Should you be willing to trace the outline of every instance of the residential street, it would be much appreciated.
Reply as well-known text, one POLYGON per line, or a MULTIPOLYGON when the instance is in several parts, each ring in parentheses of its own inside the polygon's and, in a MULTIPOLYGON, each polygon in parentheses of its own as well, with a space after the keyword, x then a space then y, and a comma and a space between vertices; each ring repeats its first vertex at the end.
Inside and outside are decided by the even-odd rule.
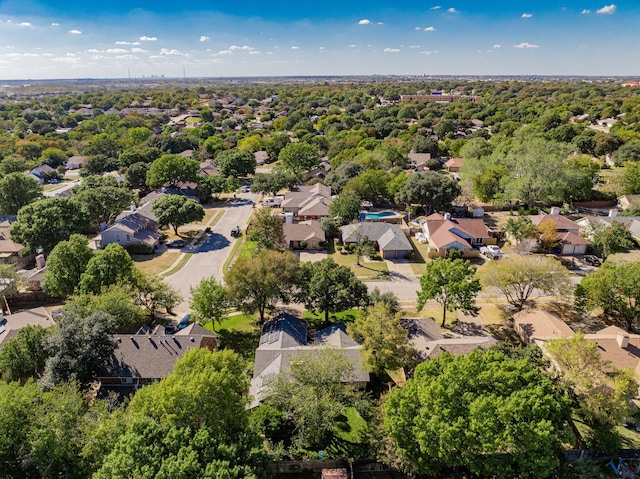
POLYGON ((233 243, 237 240, 230 235, 231 229, 235 226, 239 226, 244 230, 253 208, 253 202, 257 201, 259 195, 249 193, 239 194, 236 201, 225 208, 225 212, 204 241, 192 251, 188 248, 184 248, 184 252, 193 252, 193 256, 189 260, 179 271, 165 278, 166 282, 175 288, 182 294, 184 302, 174 309, 177 314, 188 312, 188 305, 191 287, 196 285, 204 278, 214 276, 219 280, 223 279, 221 269, 229 254, 233 243))

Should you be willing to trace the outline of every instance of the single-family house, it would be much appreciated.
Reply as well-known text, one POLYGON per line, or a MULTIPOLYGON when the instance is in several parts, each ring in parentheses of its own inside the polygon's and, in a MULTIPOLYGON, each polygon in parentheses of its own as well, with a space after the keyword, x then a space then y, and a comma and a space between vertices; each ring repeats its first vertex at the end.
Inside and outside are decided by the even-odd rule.
POLYGON ((345 245, 353 243, 358 243, 366 238, 379 252, 381 257, 385 259, 397 259, 406 258, 413 251, 413 247, 404 232, 398 225, 382 222, 362 222, 364 223, 346 225, 341 228, 342 234, 342 240, 345 245))
POLYGON ((464 158, 451 158, 445 162, 444 165, 448 172, 453 173, 455 173, 459 171, 462 166, 464 162, 464 158))
POLYGON ((124 247, 136 244, 146 244, 154 248, 158 246, 160 237, 159 228, 156 217, 151 211, 151 203, 147 203, 141 208, 121 214, 112 225, 101 231, 98 238, 96 238, 96 247, 103 248, 112 243, 117 243, 124 247))
POLYGON ((415 170, 417 172, 421 172, 427 169, 426 165, 431 159, 431 153, 420 153, 410 152, 408 155, 408 161, 407 168, 415 170))
POLYGON ((172 335, 154 333, 150 334, 117 334, 110 336, 117 346, 103 369, 97 374, 102 386, 112 390, 128 386, 136 388, 166 378, 173 370, 177 361, 183 357, 188 350, 198 348, 206 348, 212 351, 217 348, 217 335, 196 324, 190 324, 188 327, 172 335))
POLYGON ((562 338, 564 337, 568 338, 573 336, 574 332, 563 320, 555 315, 544 310, 534 309, 528 309, 517 312, 513 315, 514 325, 514 330, 520 337, 524 343, 528 344, 536 342, 562 338))
POLYGON ((281 206, 284 212, 291 212, 299 220, 318 219, 329 216, 329 205, 332 203, 331 190, 329 186, 318 183, 312 186, 303 186, 299 187, 299 191, 285 193, 281 206))
POLYGON ((302 249, 317 250, 322 249, 320 243, 326 242, 326 236, 324 231, 317 220, 310 220, 297 223, 284 223, 283 228, 285 242, 290 249, 302 249), (306 245, 303 249, 303 244, 306 245))
POLYGON ((543 224, 550 222, 554 225, 558 240, 559 255, 584 255, 591 242, 587 239, 579 235, 580 229, 580 225, 566 217, 560 215, 557 209, 553 208, 550 214, 531 215, 529 217, 533 224, 540 230, 543 224))
POLYGON ((617 209, 611 209, 609 216, 596 216, 592 215, 586 216, 576 221, 576 223, 580 225, 580 232, 581 236, 586 238, 591 239, 595 228, 602 227, 608 227, 615 223, 620 223, 626 226, 632 236, 636 241, 640 241, 640 216, 617 216, 617 209))
POLYGON ((35 179, 39 184, 44 184, 51 178, 56 174, 56 170, 47 164, 43 164, 31 170, 28 175, 35 179))
POLYGON ((55 324, 54 320, 44 307, 37 307, 12 314, 4 315, 0 312, 0 348, 2 348, 3 344, 17 335, 19 330, 27 326, 39 326, 47 328, 55 324))
POLYGON ((24 246, 11 240, 9 233, 10 226, 15 219, 15 218, 10 218, 0 222, 0 263, 7 263, 16 265, 20 270, 33 260, 33 256, 28 256, 24 257, 19 254, 22 249, 24 249, 24 246))
POLYGON ((403 325, 408 331, 408 337, 410 345, 418 352, 418 357, 422 360, 432 359, 447 351, 450 355, 464 355, 477 348, 485 349, 494 345, 496 341, 493 337, 477 335, 453 337, 445 338, 440 329, 433 318, 408 318, 403 320, 403 325))
POLYGON ((289 314, 283 313, 266 322, 263 326, 258 348, 255 353, 254 370, 249 393, 252 399, 251 407, 258 407, 264 398, 269 382, 278 375, 290 371, 291 362, 302 355, 312 353, 327 348, 340 352, 353 364, 353 372, 347 377, 342 378, 342 382, 355 384, 360 387, 365 387, 370 378, 368 372, 363 368, 361 354, 362 346, 346 334, 344 324, 335 324, 315 333, 312 343, 309 344, 307 326, 305 322, 289 314))
POLYGON ((421 225, 425 236, 428 241, 431 250, 436 252, 438 256, 447 256, 449 251, 454 249, 462 251, 464 255, 470 255, 473 249, 490 244, 496 244, 495 238, 492 238, 488 229, 482 218, 453 218, 447 212, 443 215, 435 213, 421 220, 421 225))
POLYGON ((214 165, 211 159, 200 163, 200 169, 199 176, 203 177, 210 176, 219 175, 220 171, 218 167, 214 165))
POLYGON ((254 153, 255 160, 257 165, 260 166, 270 162, 269 156, 267 152, 263 150, 259 150, 254 153))
POLYGON ((78 169, 83 168, 87 160, 87 156, 80 156, 76 155, 69 158, 66 163, 66 169, 69 170, 74 170, 78 169))

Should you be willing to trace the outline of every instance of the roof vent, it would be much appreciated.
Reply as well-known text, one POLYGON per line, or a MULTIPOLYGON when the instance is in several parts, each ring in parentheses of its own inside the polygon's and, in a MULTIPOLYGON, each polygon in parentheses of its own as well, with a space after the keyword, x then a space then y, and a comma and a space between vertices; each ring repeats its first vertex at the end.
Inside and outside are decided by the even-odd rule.
POLYGON ((620 332, 622 333, 618 333, 617 338, 616 338, 620 348, 625 349, 629 346, 629 337, 627 334, 620 332))
POLYGON ((193 342, 195 342, 194 337, 190 337, 190 341, 193 342))

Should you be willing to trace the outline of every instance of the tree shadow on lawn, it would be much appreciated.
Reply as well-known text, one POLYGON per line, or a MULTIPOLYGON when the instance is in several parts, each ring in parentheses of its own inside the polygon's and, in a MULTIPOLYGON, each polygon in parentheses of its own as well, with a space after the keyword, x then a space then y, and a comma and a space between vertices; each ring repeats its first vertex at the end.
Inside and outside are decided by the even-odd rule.
POLYGON ((255 352, 259 345, 260 332, 257 328, 254 332, 247 332, 231 330, 222 330, 215 332, 219 335, 220 341, 220 345, 222 349, 229 349, 239 354, 246 359, 253 360, 255 352))

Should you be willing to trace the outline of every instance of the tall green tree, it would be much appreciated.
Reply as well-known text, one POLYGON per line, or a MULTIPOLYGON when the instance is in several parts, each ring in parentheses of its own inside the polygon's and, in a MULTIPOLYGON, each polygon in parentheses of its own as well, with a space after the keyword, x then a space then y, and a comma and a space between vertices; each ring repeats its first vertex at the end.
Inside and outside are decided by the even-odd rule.
POLYGON ((533 255, 513 255, 488 263, 477 273, 484 288, 495 287, 505 296, 508 302, 518 310, 522 310, 526 303, 537 290, 548 295, 557 295, 562 296, 570 294, 571 284, 567 269, 555 259, 543 256, 533 255))
POLYGON ((179 227, 192 222, 201 221, 204 217, 204 209, 198 202, 190 198, 178 195, 164 195, 154 201, 151 208, 153 213, 158 218, 158 223, 162 226, 171 226, 177 236, 179 227))
POLYGON ((614 221, 609 226, 605 226, 601 223, 592 226, 592 233, 591 238, 592 244, 600 253, 604 262, 611 255, 621 250, 634 247, 636 244, 627 225, 620 222, 614 221))
POLYGON ((308 143, 300 141, 300 142, 287 144, 278 154, 278 158, 283 169, 290 171, 297 174, 311 169, 318 165, 319 161, 319 156, 317 147, 308 143))
POLYGON ((395 201, 402 204, 407 205, 417 204, 421 206, 427 215, 435 211, 444 211, 449 209, 452 203, 461 192, 461 188, 458 182, 446 175, 442 175, 431 171, 424 172, 411 175, 404 186, 395 196, 395 201))
POLYGON ((80 281, 81 275, 86 269, 89 262, 93 255, 93 251, 89 247, 88 241, 85 236, 77 234, 72 234, 68 240, 59 242, 53 249, 47 259, 47 268, 41 285, 46 293, 53 297, 57 297, 68 296, 72 294, 80 281))
POLYGON ((25 381, 30 378, 38 379, 44 370, 45 362, 48 356, 44 351, 44 347, 49 330, 39 326, 26 326, 18 331, 18 334, 13 338, 7 341, 0 350, 0 374, 6 381, 25 381))
POLYGON ((42 193, 42 186, 37 183, 32 177, 19 173, 11 173, 6 176, 0 178, 0 213, 4 214, 13 215, 17 214, 22 207, 40 198, 42 193))
POLYGON ((428 264, 425 272, 420 279, 421 289, 418 293, 417 307, 419 312, 428 300, 435 300, 442 305, 443 311, 442 328, 446 323, 446 312, 458 309, 468 314, 477 315, 478 309, 475 305, 475 298, 481 287, 480 282, 474 278, 476 268, 467 260, 438 258, 428 264))
POLYGON ((159 187, 166 184, 173 187, 177 187, 182 183, 195 182, 200 169, 200 164, 195 160, 183 157, 177 154, 165 154, 153 161, 149 167, 146 180, 147 185, 153 187, 159 187))
POLYGON ((336 219, 340 225, 345 225, 358 218, 359 213, 362 208, 362 200, 355 192, 344 192, 334 199, 329 206, 329 216, 336 219))
POLYGON ((86 293, 99 294, 102 288, 117 284, 125 284, 132 283, 134 279, 134 264, 132 259, 124 248, 118 244, 113 243, 108 245, 104 250, 98 251, 90 258, 84 271, 76 288, 76 292, 81 293, 86 293))
POLYGON ((260 208, 253 216, 248 232, 248 239, 256 243, 257 250, 264 249, 269 249, 273 250, 284 251, 289 246, 285 243, 284 232, 284 225, 282 220, 277 216, 272 215, 272 208, 260 208))
POLYGON ((85 216, 93 227, 98 227, 102 224, 109 224, 125 209, 134 203, 133 194, 128 190, 117 187, 106 186, 90 189, 85 189, 75 194, 73 198, 80 206, 83 210, 85 216))
POLYGON ((637 331, 637 322, 640 318, 640 262, 615 265, 607 263, 596 271, 582 279, 575 292, 575 300, 579 309, 587 309, 602 308, 604 316, 610 321, 631 332, 637 331))
POLYGON ((368 302, 368 289, 354 274, 349 267, 338 265, 331 257, 317 262, 301 264, 301 289, 299 297, 300 301, 304 303, 306 308, 312 311, 324 313, 325 324, 329 322, 329 314, 346 310, 354 307, 365 306, 368 302))
POLYGON ((47 389, 64 382, 77 381, 86 385, 96 377, 101 368, 105 366, 115 348, 115 344, 108 336, 114 322, 114 318, 102 312, 97 312, 87 317, 79 317, 64 313, 57 318, 57 326, 54 332, 47 337, 45 350, 49 355, 46 361, 44 371, 39 383, 47 389))
POLYGON ((280 170, 277 170, 271 173, 257 173, 254 178, 251 188, 252 193, 261 193, 270 194, 275 196, 278 192, 284 188, 293 188, 298 182, 298 176, 292 173, 280 170))
POLYGON ((413 378, 401 389, 394 389, 384 404, 384 429, 392 439, 396 453, 405 458, 417 473, 437 475, 454 470, 455 474, 508 479, 515 477, 548 478, 560 464, 561 444, 564 438, 565 422, 569 417, 569 402, 556 392, 551 380, 526 360, 513 360, 496 351, 489 350, 482 352, 475 350, 468 354, 454 357, 446 353, 419 365, 413 378))
POLYGON ((214 161, 220 170, 220 175, 226 177, 231 176, 236 177, 249 175, 255 173, 256 163, 254 155, 250 151, 242 150, 226 150, 221 152, 216 156, 214 161))
POLYGON ((299 283, 299 259, 290 252, 279 252, 268 250, 262 250, 253 258, 243 257, 239 258, 225 275, 225 280, 230 302, 237 307, 247 313, 258 313, 260 323, 264 322, 267 310, 271 310, 278 301, 289 302, 299 283))
POLYGON ((133 283, 130 287, 133 295, 133 299, 134 303, 147 311, 149 320, 147 324, 154 325, 156 318, 156 314, 159 310, 163 309, 170 314, 172 310, 182 299, 180 293, 164 281, 160 277, 142 272, 134 268, 133 283))
POLYGON ((35 201, 21 208, 18 212, 17 221, 11 225, 10 234, 12 240, 28 247, 33 253, 40 248, 46 253, 51 252, 56 245, 61 241, 67 240, 72 234, 81 232, 85 228, 87 223, 80 205, 73 198, 53 197, 35 201))
POLYGON ((401 314, 393 311, 389 305, 383 302, 377 302, 370 307, 353 322, 348 327, 349 334, 357 341, 363 345, 363 362, 366 369, 370 372, 381 374, 387 371, 392 371, 409 365, 416 355, 416 351, 408 344, 408 332, 400 322, 401 314))
POLYGON ((215 329, 216 321, 219 325, 226 317, 229 311, 229 305, 228 293, 224 286, 220 283, 213 277, 203 279, 196 287, 191 287, 190 291, 191 295, 190 303, 190 307, 193 312, 194 318, 197 322, 203 324, 211 321, 215 329))

